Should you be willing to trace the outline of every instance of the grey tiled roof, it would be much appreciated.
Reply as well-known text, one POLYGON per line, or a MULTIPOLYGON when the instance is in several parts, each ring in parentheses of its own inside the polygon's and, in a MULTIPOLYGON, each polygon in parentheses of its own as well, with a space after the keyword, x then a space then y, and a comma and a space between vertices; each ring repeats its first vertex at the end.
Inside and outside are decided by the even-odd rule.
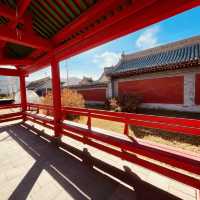
POLYGON ((166 67, 168 66, 169 67, 178 65, 180 67, 181 64, 192 63, 196 63, 200 64, 200 37, 195 37, 189 39, 154 48, 130 55, 123 55, 120 61, 116 66, 112 72, 109 74, 114 75, 130 72, 135 72, 135 73, 139 72, 143 73, 144 72, 149 72, 158 70, 158 71, 162 70, 171 69, 166 67))
POLYGON ((71 85, 67 88, 74 89, 80 89, 93 88, 100 87, 98 88, 102 87, 106 87, 107 86, 107 82, 103 82, 95 81, 93 83, 87 84, 83 84, 71 85))
POLYGON ((36 90, 41 87, 45 84, 51 80, 50 77, 46 77, 44 78, 30 82, 27 86, 28 89, 31 90, 36 90))

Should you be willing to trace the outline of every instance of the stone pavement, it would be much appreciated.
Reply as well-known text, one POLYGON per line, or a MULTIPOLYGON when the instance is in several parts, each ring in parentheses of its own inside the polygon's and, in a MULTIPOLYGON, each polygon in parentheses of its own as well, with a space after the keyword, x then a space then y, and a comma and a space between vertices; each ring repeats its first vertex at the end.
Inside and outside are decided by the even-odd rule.
MULTIPOLYGON (((64 144, 59 147, 51 142, 48 137, 37 131, 31 126, 24 124, 11 124, 5 123, 0 125, 0 200, 22 200, 27 199, 36 200, 40 199, 44 200, 47 199, 66 200, 75 199, 79 200, 86 199, 109 200, 159 199, 161 200, 174 199, 197 200, 197 191, 194 189, 142 168, 86 145, 63 136, 64 144)), ((40 126, 36 125, 37 128, 47 130, 40 126)))

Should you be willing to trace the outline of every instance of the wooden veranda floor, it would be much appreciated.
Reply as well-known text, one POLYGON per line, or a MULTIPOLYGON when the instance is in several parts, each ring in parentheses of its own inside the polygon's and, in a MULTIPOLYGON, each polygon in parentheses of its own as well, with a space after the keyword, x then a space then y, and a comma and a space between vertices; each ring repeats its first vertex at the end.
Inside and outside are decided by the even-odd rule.
MULTIPOLYGON (((105 154, 86 145, 64 138, 65 141, 59 145, 52 143, 49 136, 37 130, 28 124, 19 123, 17 124, 5 124, 0 127, 0 200, 13 199, 21 199, 19 200, 29 199, 33 200, 40 199, 60 199, 67 200, 74 199, 79 200, 84 199, 115 200, 154 199, 161 200, 180 199, 168 193, 170 188, 168 183, 166 191, 159 189, 151 184, 144 182, 141 177, 130 167, 126 161, 120 161, 120 159, 105 154)), ((177 192, 178 196, 188 200, 196 199, 196 190, 186 187, 182 187, 183 193, 177 192)), ((160 183, 161 187, 165 188, 165 176, 160 183)), ((161 179, 153 175, 152 180, 161 179)), ((146 171, 149 176, 151 174, 146 171)))

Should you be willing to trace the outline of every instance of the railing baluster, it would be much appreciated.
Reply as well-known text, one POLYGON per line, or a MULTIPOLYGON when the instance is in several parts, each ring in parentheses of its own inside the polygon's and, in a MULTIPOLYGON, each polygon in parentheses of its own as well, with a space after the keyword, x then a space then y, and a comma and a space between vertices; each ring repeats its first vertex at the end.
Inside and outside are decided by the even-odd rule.
POLYGON ((129 124, 128 124, 126 119, 125 118, 124 129, 124 135, 127 135, 128 137, 129 133, 129 124))
POLYGON ((89 110, 88 114, 88 118, 87 122, 88 130, 91 130, 91 114, 89 110))

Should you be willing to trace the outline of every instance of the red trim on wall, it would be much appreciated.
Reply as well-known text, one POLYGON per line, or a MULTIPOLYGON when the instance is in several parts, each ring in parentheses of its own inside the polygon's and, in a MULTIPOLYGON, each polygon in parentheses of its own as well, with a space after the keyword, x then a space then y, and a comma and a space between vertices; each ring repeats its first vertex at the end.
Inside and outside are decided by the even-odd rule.
POLYGON ((137 96, 142 97, 143 104, 144 103, 156 103, 177 104, 183 104, 184 100, 184 77, 182 76, 177 76, 175 77, 167 77, 150 79, 138 80, 119 82, 118 85, 118 95, 123 94, 132 94, 137 96))
POLYGON ((196 74, 195 81, 195 104, 200 105, 200 74, 196 74))
POLYGON ((77 90, 78 93, 82 94, 86 102, 87 101, 98 101, 105 102, 106 100, 106 89, 95 89, 91 90, 77 90))

